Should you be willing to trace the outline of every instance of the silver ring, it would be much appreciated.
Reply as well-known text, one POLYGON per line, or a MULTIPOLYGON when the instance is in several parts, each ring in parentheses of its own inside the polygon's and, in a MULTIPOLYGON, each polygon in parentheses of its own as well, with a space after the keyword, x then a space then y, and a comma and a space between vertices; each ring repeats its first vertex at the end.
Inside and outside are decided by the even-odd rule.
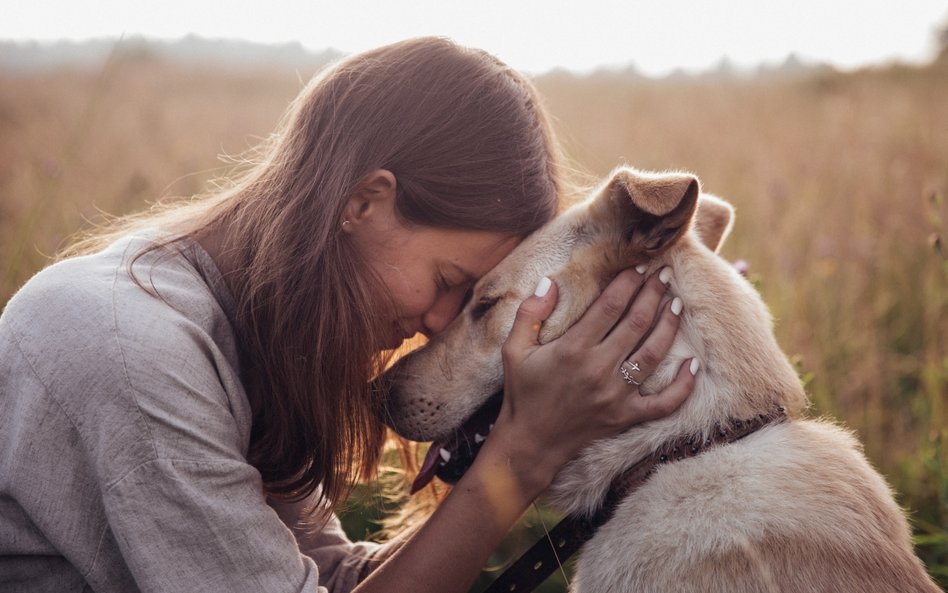
POLYGON ((637 386, 641 386, 641 382, 637 381, 632 375, 631 372, 640 372, 641 370, 637 362, 626 360, 621 364, 619 369, 623 379, 629 384, 637 386), (628 370, 626 367, 628 364, 628 370))

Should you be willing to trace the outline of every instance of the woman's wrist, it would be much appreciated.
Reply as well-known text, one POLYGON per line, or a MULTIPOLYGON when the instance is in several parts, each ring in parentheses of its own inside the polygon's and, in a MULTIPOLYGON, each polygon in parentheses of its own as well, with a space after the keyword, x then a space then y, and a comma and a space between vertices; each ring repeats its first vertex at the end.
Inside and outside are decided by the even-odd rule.
POLYGON ((508 490, 507 495, 524 498, 527 505, 544 492, 549 486, 562 464, 558 457, 547 449, 541 448, 531 436, 507 430, 503 424, 498 423, 492 431, 479 454, 471 471, 483 470, 493 484, 492 488, 508 490))
POLYGON ((517 441, 509 438, 495 427, 474 463, 430 517, 391 557, 365 579, 356 590, 360 592, 391 591, 466 591, 488 560, 491 553, 528 508, 531 502, 549 485, 548 472, 524 472, 519 466, 521 456, 528 463, 533 456, 518 449, 517 441))

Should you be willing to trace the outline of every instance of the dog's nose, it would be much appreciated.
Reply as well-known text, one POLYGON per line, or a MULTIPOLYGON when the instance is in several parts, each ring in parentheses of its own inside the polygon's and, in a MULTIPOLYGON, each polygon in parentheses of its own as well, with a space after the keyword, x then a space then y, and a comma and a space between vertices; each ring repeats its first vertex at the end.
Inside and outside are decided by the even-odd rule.
POLYGON ((417 410, 413 411, 411 406, 407 405, 403 397, 404 393, 400 388, 392 368, 380 378, 379 391, 377 401, 378 419, 400 436, 413 440, 419 440, 417 433, 417 410))
POLYGON ((412 418, 405 414, 405 408, 399 405, 400 400, 398 395, 397 390, 389 390, 384 396, 379 403, 379 420, 400 436, 410 438, 413 431, 411 425, 412 418))
POLYGON ((395 367, 392 367, 376 379, 375 394, 375 399, 376 407, 380 421, 393 428, 392 419, 392 412, 397 409, 398 393, 398 387, 394 377, 393 371, 395 367))

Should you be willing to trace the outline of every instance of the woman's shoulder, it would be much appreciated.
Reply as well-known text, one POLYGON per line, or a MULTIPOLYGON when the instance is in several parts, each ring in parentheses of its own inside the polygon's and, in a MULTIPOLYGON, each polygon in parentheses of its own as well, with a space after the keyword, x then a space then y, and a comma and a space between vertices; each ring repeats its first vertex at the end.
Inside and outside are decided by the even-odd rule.
POLYGON ((158 248, 149 238, 127 237, 97 253, 61 261, 38 273, 18 291, 0 317, 0 350, 13 347, 25 371, 35 377, 66 412, 80 418, 91 406, 100 409, 106 401, 111 408, 132 410, 145 423, 159 453, 174 456, 174 438, 163 438, 168 418, 181 418, 169 424, 180 427, 185 421, 193 421, 244 451, 249 438, 250 410, 240 379, 236 342, 221 291, 219 274, 207 254, 188 241, 158 248))
POLYGON ((7 327, 23 337, 34 336, 48 330, 66 330, 73 324, 88 327, 98 320, 107 317, 106 313, 111 301, 111 288, 125 248, 131 239, 126 238, 97 253, 75 257, 57 262, 43 269, 27 281, 13 296, 4 309, 2 319, 7 327))
MULTIPOLYGON (((98 323, 104 324, 115 317, 115 306, 122 300, 129 301, 123 304, 146 307, 151 303, 153 292, 148 290, 149 284, 154 288, 155 275, 149 264, 161 263, 152 254, 137 258, 140 253, 148 253, 149 239, 136 236, 126 236, 98 252, 74 257, 59 261, 43 269, 26 282, 11 298, 3 312, 4 320, 23 332, 32 334, 49 326, 64 328, 74 323, 88 329, 98 323)), ((179 262, 169 258, 162 263, 167 269, 159 274, 163 281, 172 283, 186 277, 179 262)))
POLYGON ((203 342, 219 342, 228 354, 233 354, 233 333, 226 307, 226 295, 217 294, 222 288, 210 261, 195 257, 196 243, 182 242, 167 246, 156 246, 154 236, 126 236, 97 253, 70 258, 51 265, 34 276, 11 299, 1 315, 3 330, 12 332, 26 354, 40 354, 45 359, 55 352, 73 359, 89 355, 99 367, 104 365, 121 350, 130 350, 143 356, 170 345, 184 357, 195 347, 204 349, 203 342))

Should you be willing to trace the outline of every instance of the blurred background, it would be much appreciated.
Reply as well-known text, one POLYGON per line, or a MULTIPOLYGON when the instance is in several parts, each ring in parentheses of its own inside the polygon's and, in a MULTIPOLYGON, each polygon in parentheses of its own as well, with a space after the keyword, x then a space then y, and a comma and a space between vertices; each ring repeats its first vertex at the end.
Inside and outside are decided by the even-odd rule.
MULTIPOLYGON (((595 179, 622 162, 646 169, 683 169, 697 173, 707 190, 730 200, 738 209, 735 229, 722 255, 747 262, 748 274, 774 312, 779 343, 795 362, 813 400, 812 414, 833 417, 856 432, 873 464, 885 475, 911 520, 919 553, 942 586, 948 585, 948 210, 948 12, 942 2, 626 2, 591 0, 570 3, 486 0, 457 7, 448 2, 250 3, 170 2, 53 0, 5 7, 0 30, 0 306, 78 232, 110 216, 140 210, 162 197, 195 195, 228 171, 227 155, 239 155, 269 134, 292 98, 316 71, 347 53, 422 34, 442 34, 490 51, 534 78, 574 168, 595 179)), ((369 485, 357 491, 343 516, 351 536, 367 537, 390 508, 369 485)), ((492 563, 500 567, 556 520, 540 506, 529 513, 492 563)), ((564 576, 556 575, 544 590, 562 591, 564 576)), ((493 577, 486 573, 476 590, 493 577)))

